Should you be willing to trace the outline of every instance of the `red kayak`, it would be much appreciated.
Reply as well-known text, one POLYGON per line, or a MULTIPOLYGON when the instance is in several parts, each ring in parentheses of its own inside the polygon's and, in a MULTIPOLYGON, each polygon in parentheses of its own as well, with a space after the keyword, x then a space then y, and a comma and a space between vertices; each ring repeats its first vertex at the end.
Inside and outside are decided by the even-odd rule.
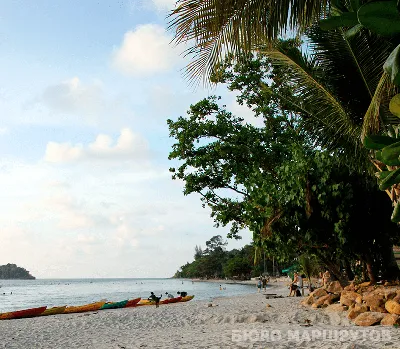
POLYGON ((126 304, 125 308, 128 307, 133 307, 137 306, 137 302, 138 304, 141 299, 142 298, 135 298, 137 299, 128 300, 127 304, 126 304))
POLYGON ((173 303, 181 301, 182 297, 178 297, 174 298, 170 298, 164 299, 164 300, 159 303, 161 304, 166 304, 173 303))
POLYGON ((34 308, 17 311, 11 312, 11 314, 10 319, 25 318, 37 316, 44 312, 45 311, 47 307, 45 305, 44 307, 34 308))

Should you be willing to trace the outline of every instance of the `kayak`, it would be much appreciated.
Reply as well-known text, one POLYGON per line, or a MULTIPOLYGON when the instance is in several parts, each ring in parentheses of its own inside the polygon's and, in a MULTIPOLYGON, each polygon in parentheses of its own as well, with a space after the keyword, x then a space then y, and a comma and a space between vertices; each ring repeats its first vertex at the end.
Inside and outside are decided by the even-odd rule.
POLYGON ((159 304, 166 304, 175 303, 181 301, 182 297, 176 297, 174 298, 169 298, 159 302, 161 303, 159 304))
POLYGON ((44 312, 45 311, 47 307, 45 305, 44 307, 34 308, 5 313, 0 314, 0 319, 12 319, 25 318, 37 316, 44 312))
POLYGON ((67 307, 64 311, 64 314, 75 313, 86 312, 91 311, 95 311, 100 309, 105 303, 104 301, 100 301, 102 302, 97 302, 80 306, 71 306, 67 307))
POLYGON ((125 301, 115 302, 109 302, 104 304, 100 309, 101 310, 107 309, 111 309, 124 308, 128 302, 128 300, 123 300, 125 301))
POLYGON ((137 299, 128 300, 127 304, 125 305, 126 309, 128 307, 134 307, 138 304, 141 299, 142 298, 135 298, 137 299))
POLYGON ((181 302, 186 302, 192 300, 194 297, 194 295, 190 295, 192 296, 188 296, 182 297, 181 302))
MULTIPOLYGON (((191 300, 195 297, 194 296, 193 294, 192 296, 178 297, 170 299, 165 299, 159 302, 161 303, 158 304, 165 304, 182 302, 186 302, 191 300)), ((155 305, 155 302, 150 300, 141 300, 137 305, 137 306, 154 305, 155 305)))
POLYGON ((40 316, 44 316, 60 314, 64 313, 65 310, 67 306, 60 306, 58 307, 54 307, 46 309, 44 312, 39 315, 40 316))

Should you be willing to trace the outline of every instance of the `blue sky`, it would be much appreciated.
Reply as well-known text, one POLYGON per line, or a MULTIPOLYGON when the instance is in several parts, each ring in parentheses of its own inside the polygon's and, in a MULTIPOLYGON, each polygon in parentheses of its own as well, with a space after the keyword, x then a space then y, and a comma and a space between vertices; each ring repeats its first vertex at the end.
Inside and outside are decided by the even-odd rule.
MULTIPOLYGON (((235 96, 221 87, 213 91, 193 90, 181 76, 186 60, 180 54, 183 48, 170 46, 171 34, 166 31, 166 13, 174 4, 173 0, 119 1, 84 0, 54 1, 5 0, 0 2, 0 77, 0 189, 3 194, 0 200, 0 264, 11 262, 25 267, 38 277, 162 277, 172 275, 179 266, 193 259, 194 245, 202 244, 215 234, 226 235, 227 229, 215 229, 207 208, 203 210, 198 196, 183 197, 182 183, 171 180, 168 168, 174 165, 167 160, 172 141, 168 137, 167 119, 184 115, 189 106, 209 94, 222 94, 229 109, 253 123, 259 123, 247 108, 236 105, 235 96)), ((242 242, 229 242, 229 248, 239 247, 250 241, 250 232, 244 232, 242 242)))

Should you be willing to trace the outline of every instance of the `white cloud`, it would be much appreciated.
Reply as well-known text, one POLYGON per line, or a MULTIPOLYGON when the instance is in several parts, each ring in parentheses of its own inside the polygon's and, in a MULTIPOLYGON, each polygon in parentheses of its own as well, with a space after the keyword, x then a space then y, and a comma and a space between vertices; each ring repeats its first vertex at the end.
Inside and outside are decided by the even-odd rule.
POLYGON ((174 9, 176 6, 177 0, 152 0, 153 5, 158 11, 168 10, 166 11, 174 9))
POLYGON ((94 114, 98 114, 104 107, 104 95, 101 82, 94 82, 96 83, 84 85, 78 77, 74 77, 58 84, 47 87, 41 96, 38 100, 50 108, 55 111, 66 113, 82 113, 91 115, 94 114))
POLYGON ((134 31, 128 31, 125 35, 121 46, 113 53, 113 66, 124 74, 134 76, 143 76, 168 71, 177 63, 179 56, 176 49, 170 44, 171 38, 162 26, 153 24, 139 25, 134 31))
POLYGON ((103 134, 99 134, 94 142, 89 144, 86 148, 81 144, 73 145, 70 143, 66 143, 48 142, 44 158, 46 162, 53 163, 64 163, 73 162, 79 160, 93 160, 97 159, 120 160, 123 158, 130 159, 146 158, 148 154, 148 145, 145 139, 138 134, 134 133, 128 128, 121 129, 121 131, 115 145, 113 145, 113 141, 110 136, 103 134))

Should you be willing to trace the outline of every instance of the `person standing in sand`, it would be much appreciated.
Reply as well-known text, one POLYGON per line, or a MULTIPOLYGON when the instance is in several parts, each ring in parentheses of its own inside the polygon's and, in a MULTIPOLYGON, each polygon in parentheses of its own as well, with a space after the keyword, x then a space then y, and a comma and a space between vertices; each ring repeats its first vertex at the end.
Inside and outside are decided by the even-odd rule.
POLYGON ((262 281, 260 276, 257 281, 258 294, 259 293, 261 292, 262 285, 262 281))

